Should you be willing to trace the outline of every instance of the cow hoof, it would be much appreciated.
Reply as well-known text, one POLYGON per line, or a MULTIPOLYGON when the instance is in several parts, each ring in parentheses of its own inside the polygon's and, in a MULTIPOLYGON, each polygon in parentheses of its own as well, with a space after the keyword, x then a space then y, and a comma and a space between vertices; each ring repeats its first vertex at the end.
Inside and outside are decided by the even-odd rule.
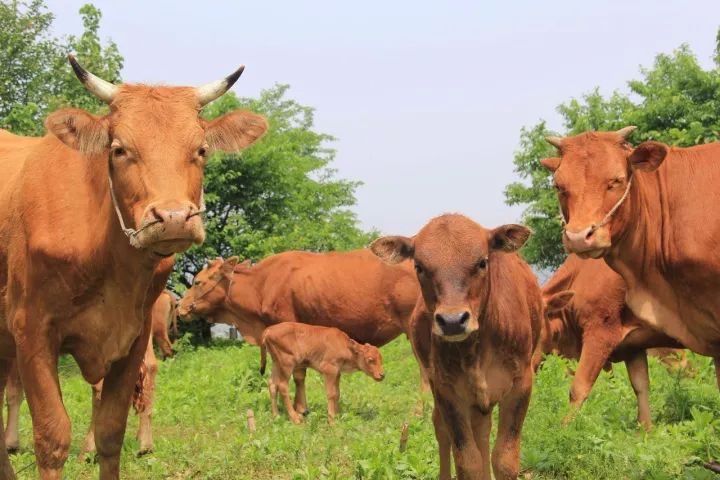
POLYGON ((142 448, 138 451, 137 456, 139 458, 149 454, 153 453, 153 447, 144 447, 146 448, 142 448))
POLYGON ((310 411, 309 410, 305 410, 301 413, 303 417, 307 417, 310 413, 310 411))
POLYGON ((302 418, 302 417, 297 416, 299 417, 292 417, 291 420, 294 424, 299 425, 303 423, 302 418))
POLYGON ((7 445, 6 448, 6 450, 9 455, 13 455, 19 453, 20 449, 18 445, 7 445))
POLYGON ((78 463, 82 463, 93 464, 97 463, 97 458, 95 453, 93 452, 83 452, 79 454, 78 459, 78 463))

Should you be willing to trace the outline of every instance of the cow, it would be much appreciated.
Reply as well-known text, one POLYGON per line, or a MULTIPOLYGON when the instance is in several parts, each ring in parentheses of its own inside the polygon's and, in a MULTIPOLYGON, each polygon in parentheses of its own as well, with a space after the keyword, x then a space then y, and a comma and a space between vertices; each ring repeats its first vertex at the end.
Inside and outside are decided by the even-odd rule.
MULTIPOLYGON (((203 171, 207 156, 214 150, 237 151, 255 142, 267 129, 266 119, 252 112, 235 111, 208 122, 200 114, 202 107, 227 91, 242 73, 243 66, 224 79, 197 88, 130 84, 115 85, 88 72, 70 55, 71 68, 87 90, 110 107, 103 117, 69 107, 51 113, 46 120, 47 135, 31 139, 4 132, 0 133, 0 206, 0 290, 5 292, 0 335, 0 387, 4 388, 11 365, 16 359, 32 418, 37 466, 42 480, 60 479, 71 441, 70 421, 63 404, 57 370, 58 356, 66 352, 74 357, 85 380, 93 385, 103 379, 103 397, 94 403, 95 437, 102 480, 120 478, 120 455, 129 407, 150 335, 150 311, 171 272, 174 255, 204 240, 202 188, 203 171)), ((7 456, 3 433, 0 437, 0 479, 15 478, 7 456)))
POLYGON ((626 304, 638 318, 675 339, 691 350, 714 358, 717 373, 720 360, 720 257, 716 246, 720 233, 720 216, 711 213, 717 210, 718 191, 716 186, 720 180, 720 142, 687 148, 676 148, 654 141, 646 141, 634 148, 626 139, 636 127, 626 127, 616 132, 588 132, 567 138, 547 137, 548 142, 559 149, 560 157, 542 159, 541 164, 552 172, 564 222, 562 240, 567 250, 584 258, 603 258, 612 269, 621 275, 627 286, 626 304))
POLYGON ((648 431, 652 425, 649 404, 649 381, 646 348, 684 348, 677 341, 640 321, 625 305, 625 285, 623 279, 602 260, 580 258, 575 255, 570 255, 543 287, 543 298, 546 305, 546 317, 540 343, 543 353, 556 353, 567 358, 579 360, 570 391, 571 413, 566 417, 565 422, 571 420, 587 398, 602 368, 610 362, 624 361, 638 403, 638 422, 648 431))
MULTIPOLYGON (((157 361, 153 348, 153 338, 165 358, 173 355, 168 330, 169 325, 176 325, 175 304, 174 294, 168 290, 164 290, 152 307, 152 336, 145 353, 138 380, 139 384, 136 388, 132 403, 140 418, 137 436, 140 443, 140 456, 153 451, 152 426, 151 422, 157 370, 157 361)), ((19 410, 24 397, 21 383, 16 365, 13 365, 6 384, 8 417, 5 432, 5 442, 8 452, 15 452, 19 450, 19 410)), ((88 453, 95 451, 94 432, 94 424, 91 422, 80 456, 81 460, 88 453)), ((102 391, 102 381, 92 385, 93 399, 99 399, 102 391)))
POLYGON ((530 399, 533 378, 532 357, 540 336, 543 308, 540 288, 529 266, 515 253, 527 240, 532 232, 522 225, 505 225, 489 230, 461 214, 445 214, 430 221, 413 237, 393 236, 381 237, 370 245, 374 253, 391 264, 413 258, 421 290, 410 322, 411 340, 417 356, 428 374, 434 399, 433 421, 440 454, 440 480, 451 479, 450 454, 452 450, 458 479, 491 479, 489 441, 493 408, 499 404, 499 426, 492 457, 492 469, 496 479, 516 479, 519 471, 520 435, 530 399))
MULTIPOLYGON (((410 262, 388 266, 366 249, 347 252, 316 253, 291 251, 271 256, 252 266, 247 261, 240 264, 237 257, 213 260, 195 276, 192 286, 178 303, 178 313, 181 319, 197 314, 215 323, 223 323, 235 326, 249 344, 258 345, 263 332, 268 326, 284 322, 296 322, 337 328, 348 334, 355 341, 381 347, 407 330, 407 323, 419 292, 410 262)), ((305 368, 298 368, 293 374, 298 398, 304 399, 305 368)), ((295 410, 303 414, 308 406, 295 403, 295 410)))
MULTIPOLYGON (((260 342, 261 352, 260 374, 265 375, 267 352, 269 351, 273 361, 271 377, 268 382, 273 417, 278 417, 277 396, 279 392, 286 407, 289 417, 294 424, 302 423, 302 415, 295 410, 289 396, 288 381, 293 372, 300 368, 311 368, 323 374, 328 403, 328 421, 332 424, 338 411, 340 392, 340 374, 361 371, 377 381, 383 380, 384 374, 381 354, 377 347, 369 344, 361 344, 353 340, 345 333, 335 327, 324 327, 292 322, 284 322, 264 329, 260 342)), ((296 391, 295 403, 305 405, 306 401, 297 397, 300 392, 296 391)))

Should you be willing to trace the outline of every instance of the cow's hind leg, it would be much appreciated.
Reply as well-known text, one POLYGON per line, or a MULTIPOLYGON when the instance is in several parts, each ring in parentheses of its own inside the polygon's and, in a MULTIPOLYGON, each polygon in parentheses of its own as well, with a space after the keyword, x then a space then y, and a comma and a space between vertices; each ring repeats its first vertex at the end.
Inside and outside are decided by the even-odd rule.
POLYGON ((274 384, 282 398, 290 419, 293 423, 298 424, 302 422, 302 416, 295 411, 289 395, 289 388, 288 381, 289 383, 290 372, 285 372, 280 365, 280 362, 273 359, 272 383, 274 384))
POLYGON ((649 402, 649 377, 646 350, 640 350, 625 361, 632 386, 637 398, 638 410, 638 421, 646 431, 650 431, 652 424, 649 402))
POLYGON ((157 360, 153 350, 152 342, 150 339, 145 355, 144 360, 145 376, 139 380, 144 382, 143 387, 135 406, 139 416, 139 426, 137 435, 140 445, 139 455, 143 455, 153 451, 152 420, 157 371, 158 367, 157 360))
POLYGON ((305 367, 297 367, 293 373, 293 377, 296 387, 294 407, 297 412, 302 415, 306 415, 308 411, 305 387, 306 369, 305 367))
MULTIPOLYGON (((13 480, 16 478, 10 462, 5 443, 5 436, 3 431, 3 435, 0 435, 0 462, 0 480, 13 480)), ((0 360, 0 405, 2 405, 2 392, 4 392, 10 369, 13 368, 13 361, 10 359, 4 358, 0 360)), ((0 408, 0 428, 2 428, 2 411, 0 408)))
POLYGON ((147 327, 133 344, 127 357, 113 363, 103 382, 103 389, 96 416, 95 435, 96 446, 100 465, 100 480, 119 480, 120 460, 120 455, 127 422, 131 399, 138 379, 140 366, 145 353, 150 333, 147 327))
POLYGON ((15 362, 14 361, 9 373, 6 385, 6 389, 8 412, 8 418, 5 433, 6 450, 11 453, 19 451, 19 411, 24 398, 24 394, 22 384, 19 377, 19 373, 15 362))
POLYGON ((78 457, 78 461, 83 462, 87 459, 88 454, 94 453, 96 449, 95 440, 95 429, 96 419, 102 392, 103 380, 91 386, 92 392, 92 411, 91 422, 90 424, 80 452, 78 457))
POLYGON ((533 374, 531 366, 528 366, 527 372, 523 378, 516 380, 516 384, 507 396, 501 400, 499 407, 499 419, 498 430, 495 444, 492 454, 492 463, 495 480, 514 480, 518 477, 520 466, 520 441, 522 428, 529 404, 531 395, 533 374))
POLYGON ((716 382, 719 389, 720 389, 720 357, 715 357, 713 358, 716 376, 716 382))

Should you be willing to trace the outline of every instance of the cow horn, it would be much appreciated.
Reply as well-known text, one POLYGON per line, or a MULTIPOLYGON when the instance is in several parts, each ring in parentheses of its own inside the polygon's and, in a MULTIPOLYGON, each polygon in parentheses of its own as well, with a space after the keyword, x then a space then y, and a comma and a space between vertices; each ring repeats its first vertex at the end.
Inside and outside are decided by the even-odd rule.
POLYGON ((624 138, 627 138, 633 131, 637 129, 637 127, 635 126, 627 126, 615 132, 619 135, 624 138))
POLYGON ((563 148, 562 147, 562 143, 563 139, 561 137, 553 136, 546 136, 545 139, 548 143, 554 146, 559 149, 563 148))
POLYGON ((73 55, 68 55, 69 61, 75 74, 88 91, 104 102, 110 104, 113 100, 118 90, 117 86, 100 78, 84 69, 73 55))
POLYGON ((242 74, 244 70, 245 66, 241 65, 237 70, 228 76, 220 80, 212 82, 196 88, 198 101, 201 107, 209 103, 218 98, 229 90, 242 74))

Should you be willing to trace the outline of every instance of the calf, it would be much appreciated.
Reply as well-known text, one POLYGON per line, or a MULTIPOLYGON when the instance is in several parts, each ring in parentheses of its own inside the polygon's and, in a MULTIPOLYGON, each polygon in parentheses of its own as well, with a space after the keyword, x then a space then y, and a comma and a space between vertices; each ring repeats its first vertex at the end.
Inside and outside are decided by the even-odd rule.
POLYGON ((372 252, 391 263, 413 258, 421 290, 410 324, 412 346, 428 374, 435 403, 433 418, 440 456, 440 480, 451 479, 450 454, 452 450, 458 479, 491 479, 489 440, 493 407, 500 404, 498 434, 492 454, 492 470, 498 480, 517 478, 519 468, 520 435, 530 398, 533 374, 531 359, 539 338, 543 305, 540 289, 528 265, 513 253, 523 245, 532 233, 522 225, 505 225, 489 231, 463 215, 447 214, 432 220, 413 237, 390 236, 377 239, 371 246, 372 252))
MULTIPOLYGON (((273 364, 269 387, 273 416, 278 416, 277 393, 281 395, 291 420, 297 424, 301 422, 301 416, 294 408, 288 394, 288 382, 291 375, 298 369, 312 368, 323 374, 328 400, 328 419, 332 423, 338 410, 340 374, 363 371, 377 381, 381 381, 384 377, 381 354, 377 347, 367 344, 361 344, 353 340, 346 334, 337 328, 316 326, 287 322, 268 327, 261 336, 261 374, 265 373, 267 350, 273 358, 273 364)), ((305 399, 295 398, 296 404, 306 405, 305 399)), ((296 395, 303 395, 304 391, 297 390, 296 395)))

